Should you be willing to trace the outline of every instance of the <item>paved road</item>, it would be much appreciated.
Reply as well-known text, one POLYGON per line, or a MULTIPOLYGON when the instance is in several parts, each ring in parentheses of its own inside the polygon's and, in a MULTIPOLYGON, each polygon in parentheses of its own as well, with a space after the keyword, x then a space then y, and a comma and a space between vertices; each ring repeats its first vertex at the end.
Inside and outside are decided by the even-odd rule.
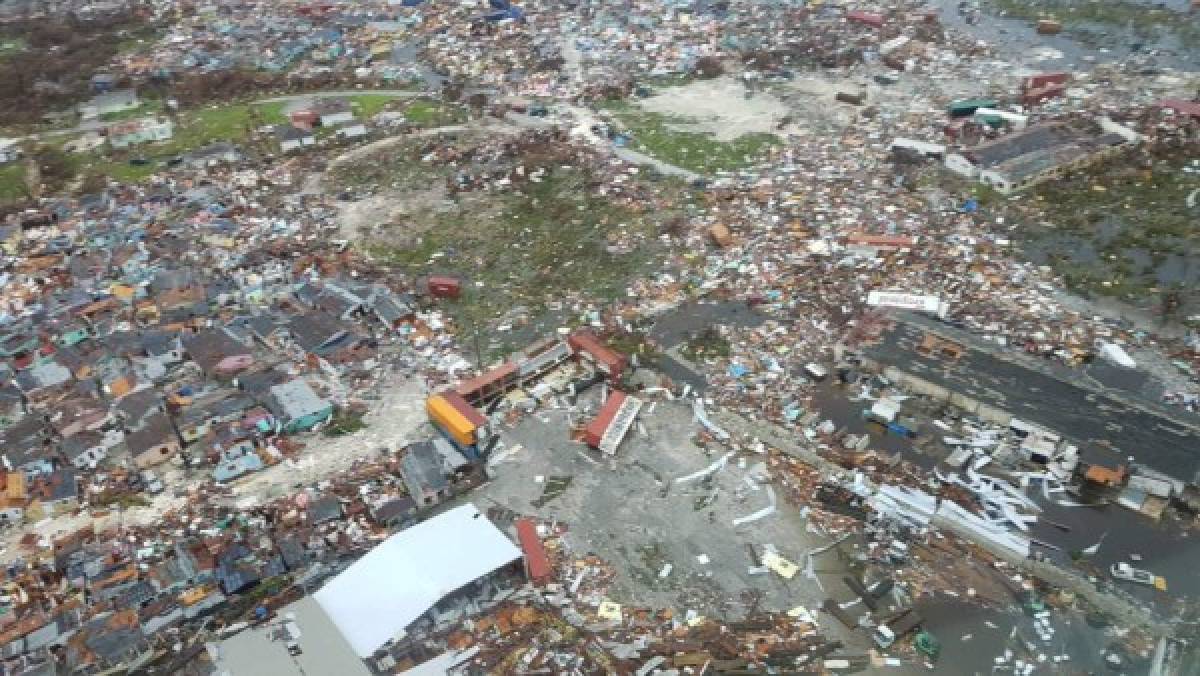
POLYGON ((428 96, 429 92, 414 90, 380 89, 354 89, 352 90, 338 90, 304 93, 259 99, 253 103, 268 103, 298 101, 323 98, 350 97, 371 94, 386 95, 398 97, 413 97, 428 96))

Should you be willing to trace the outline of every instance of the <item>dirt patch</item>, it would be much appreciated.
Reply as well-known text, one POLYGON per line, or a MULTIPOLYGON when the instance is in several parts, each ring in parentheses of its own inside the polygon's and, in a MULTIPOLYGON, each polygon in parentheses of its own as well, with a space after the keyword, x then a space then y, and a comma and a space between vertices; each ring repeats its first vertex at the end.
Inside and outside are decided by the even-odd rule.
POLYGON ((444 183, 435 182, 426 190, 390 192, 359 200, 339 203, 339 237, 353 241, 385 234, 397 241, 409 237, 419 236, 425 229, 410 218, 416 214, 438 208, 446 199, 447 193, 444 183), (402 232, 397 232, 392 228, 403 225, 402 232))
POLYGON ((735 78, 727 76, 712 80, 698 81, 679 87, 670 88, 638 102, 644 110, 681 119, 669 125, 679 130, 712 134, 717 141, 731 141, 747 134, 774 133, 783 119, 788 115, 788 107, 781 101, 768 93, 759 92, 749 99, 745 98, 745 86, 735 78))

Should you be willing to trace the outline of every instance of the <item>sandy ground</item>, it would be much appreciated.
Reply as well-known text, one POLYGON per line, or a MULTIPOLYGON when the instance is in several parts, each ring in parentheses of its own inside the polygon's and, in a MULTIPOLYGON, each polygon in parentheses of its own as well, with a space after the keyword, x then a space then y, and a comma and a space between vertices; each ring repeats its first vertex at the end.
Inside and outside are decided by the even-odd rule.
POLYGON ((689 122, 670 125, 681 130, 710 133, 719 141, 729 141, 750 133, 774 133, 779 123, 790 111, 782 101, 767 93, 759 92, 747 100, 744 96, 745 87, 736 77, 724 76, 716 79, 694 82, 684 86, 670 88, 638 102, 645 110, 670 116, 687 118, 689 122))
POLYGON ((312 484, 349 468, 358 460, 378 455, 382 448, 394 450, 431 433, 424 410, 426 387, 420 379, 405 377, 381 390, 381 398, 374 402, 364 420, 368 424, 365 429, 345 437, 329 438, 318 434, 300 438, 307 444, 299 458, 278 464, 234 482, 230 486, 239 505, 245 506, 279 497, 295 491, 298 485, 312 484))
MULTIPOLYGON (((414 191, 391 191, 356 201, 340 202, 338 218, 340 237, 354 241, 358 241, 373 235, 376 227, 403 220, 408 216, 434 208, 446 199, 447 193, 444 184, 434 182, 428 190, 414 191)), ((405 234, 416 234, 420 230, 408 229, 405 234)))

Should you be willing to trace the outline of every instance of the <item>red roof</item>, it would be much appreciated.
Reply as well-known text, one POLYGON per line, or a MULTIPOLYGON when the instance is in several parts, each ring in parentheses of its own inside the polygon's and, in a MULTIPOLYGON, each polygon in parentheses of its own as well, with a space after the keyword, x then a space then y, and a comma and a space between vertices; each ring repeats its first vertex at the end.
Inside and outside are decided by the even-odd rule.
POLYGON ((874 246, 899 247, 913 247, 917 242, 917 238, 912 236, 878 235, 857 232, 848 234, 846 238, 847 243, 874 246))
POLYGON ((542 543, 537 534, 535 523, 531 519, 524 518, 516 520, 516 527, 518 540, 524 556, 526 574, 530 581, 538 585, 548 582, 552 577, 552 568, 542 543))
POLYGON ((877 13, 861 11, 856 10, 846 13, 847 20, 862 23, 876 27, 882 27, 884 19, 882 15, 877 13))
POLYGON ((597 448, 601 440, 626 397, 625 393, 615 389, 609 395, 596 417, 585 427, 584 440, 590 447, 597 448))
POLYGON ((568 344, 577 352, 583 352, 591 356, 612 379, 619 379, 626 366, 626 357, 602 344, 591 332, 585 330, 576 332, 568 336, 568 344))
POLYGON ((455 409, 469 422, 476 427, 486 426, 487 420, 481 413, 467 402, 458 392, 452 390, 449 390, 439 393, 442 398, 455 409))
POLYGON ((1200 102, 1191 101, 1187 101, 1180 99, 1163 99, 1157 103, 1158 107, 1172 110, 1180 114, 1200 118, 1200 102))
POLYGON ((1070 73, 1062 72, 1055 72, 1051 73, 1044 73, 1028 76, 1023 82, 1023 89, 1036 89, 1049 84, 1063 84, 1069 81, 1071 76, 1070 73))
POLYGON ((460 383, 456 388, 456 392, 470 403, 485 393, 506 389, 509 380, 516 373, 517 367, 513 362, 505 362, 503 365, 460 383))

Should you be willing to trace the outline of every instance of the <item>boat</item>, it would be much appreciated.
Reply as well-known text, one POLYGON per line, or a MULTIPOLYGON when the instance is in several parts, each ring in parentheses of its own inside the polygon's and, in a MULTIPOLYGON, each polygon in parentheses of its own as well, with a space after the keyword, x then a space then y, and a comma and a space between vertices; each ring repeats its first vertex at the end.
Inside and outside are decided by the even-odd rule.
POLYGON ((1147 571, 1135 568, 1124 562, 1113 563, 1110 569, 1110 574, 1114 579, 1133 582, 1153 587, 1161 591, 1166 591, 1166 582, 1164 578, 1155 575, 1147 571))

